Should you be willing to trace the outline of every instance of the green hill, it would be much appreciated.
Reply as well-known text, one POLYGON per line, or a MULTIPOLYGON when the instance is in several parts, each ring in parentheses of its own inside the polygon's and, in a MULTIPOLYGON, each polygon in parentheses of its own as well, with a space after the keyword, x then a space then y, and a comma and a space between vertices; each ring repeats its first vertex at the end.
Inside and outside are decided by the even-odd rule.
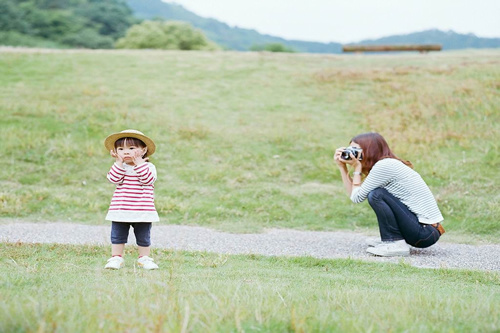
MULTIPOLYGON (((225 48, 234 50, 247 51, 254 44, 281 43, 299 52, 318 53, 342 53, 342 43, 324 43, 293 40, 288 40, 278 37, 261 34, 254 30, 233 27, 214 19, 201 17, 189 11, 180 5, 171 3, 166 3, 160 0, 125 0, 136 16, 143 19, 149 19, 157 17, 167 20, 177 20, 186 21, 205 32, 209 38, 225 48)), ((410 34, 384 37, 380 39, 363 41, 355 44, 441 44, 444 50, 475 48, 500 48, 500 38, 481 38, 471 34, 459 34, 452 31, 446 32, 434 29, 410 34)))
POLYGON ((441 44, 444 50, 475 48, 500 48, 500 38, 480 38, 472 34, 461 34, 451 31, 442 31, 434 29, 424 31, 401 35, 390 36, 378 39, 364 40, 358 43, 353 43, 354 45, 358 44, 362 45, 383 44, 441 44))
POLYGON ((288 40, 278 37, 261 34, 254 30, 235 27, 231 27, 224 23, 214 19, 201 17, 187 10, 182 5, 166 3, 159 0, 127 0, 127 3, 133 11, 136 16, 143 19, 161 18, 167 20, 175 20, 186 21, 205 32, 206 36, 218 44, 228 49, 243 51, 247 51, 254 45, 259 45, 271 43, 279 43, 284 44, 299 52, 320 53, 341 53, 341 43, 321 43, 293 40, 288 40))
MULTIPOLYGON (((333 54, 342 52, 342 45, 336 42, 324 43, 295 40, 291 40, 269 35, 261 34, 254 30, 233 27, 214 19, 201 17, 177 4, 167 3, 160 0, 111 0, 105 1, 83 0, 70 0, 66 1, 54 0, 2 0, 0 4, 0 45, 60 48, 113 48, 117 39, 123 37, 128 28, 144 19, 157 19, 183 21, 203 31, 207 37, 225 49, 243 51, 254 49, 263 49, 267 45, 277 45, 284 49, 307 53, 328 53, 333 54)), ((451 31, 428 30, 405 35, 390 36, 375 40, 366 40, 357 44, 441 44, 444 50, 471 48, 500 48, 500 38, 480 38, 471 34, 458 34, 451 31)))

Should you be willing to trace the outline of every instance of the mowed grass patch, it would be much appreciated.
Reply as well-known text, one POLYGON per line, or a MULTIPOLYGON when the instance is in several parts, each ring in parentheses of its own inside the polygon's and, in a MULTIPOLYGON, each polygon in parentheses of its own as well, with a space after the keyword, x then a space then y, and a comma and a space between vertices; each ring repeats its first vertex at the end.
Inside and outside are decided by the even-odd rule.
POLYGON ((334 148, 348 144, 351 137, 360 132, 377 131, 385 136, 398 155, 412 161, 434 192, 445 217, 448 231, 495 237, 499 235, 499 197, 494 185, 495 173, 498 168, 499 115, 497 111, 499 71, 498 51, 469 51, 422 55, 370 55, 358 56, 219 52, 97 51, 73 51, 0 53, 0 97, 1 127, 7 167, 0 170, 0 210, 4 218, 49 221, 71 221, 102 224, 114 187, 106 182, 105 175, 113 161, 103 147, 103 140, 108 134, 128 128, 139 129, 154 139, 158 148, 151 161, 157 166, 159 177, 156 187, 157 208, 164 223, 200 225, 235 231, 259 230, 266 227, 280 227, 323 230, 376 228, 376 218, 366 203, 354 206, 346 196, 332 157, 334 148))
POLYGON ((134 265, 137 251, 131 247, 126 250, 126 266, 118 271, 103 270, 103 266, 109 254, 109 247, 0 243, 3 255, 0 264, 0 290, 3 300, 0 304, 0 330, 4 332, 47 331, 93 332, 100 331, 126 331, 257 332, 294 331, 299 332, 350 331, 461 332, 498 331, 500 324, 497 314, 500 310, 500 278, 498 273, 473 271, 417 269, 404 264, 366 263, 354 260, 324 260, 309 258, 283 258, 255 256, 234 256, 205 253, 177 252, 154 249, 153 254, 161 268, 156 271, 144 271, 134 265))

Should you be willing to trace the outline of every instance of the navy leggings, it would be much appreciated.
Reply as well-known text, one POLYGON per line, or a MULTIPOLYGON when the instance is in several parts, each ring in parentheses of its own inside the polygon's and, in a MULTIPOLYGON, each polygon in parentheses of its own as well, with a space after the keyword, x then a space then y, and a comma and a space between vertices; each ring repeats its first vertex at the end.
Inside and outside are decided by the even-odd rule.
POLYGON ((379 188, 370 192, 368 196, 368 201, 375 213, 377 217, 381 237, 382 241, 391 241, 404 240, 409 244, 415 247, 422 248, 429 247, 438 241, 440 237, 439 231, 431 225, 423 224, 419 223, 418 219, 415 214, 410 211, 406 205, 383 188, 379 188))
POLYGON ((128 239, 129 231, 130 227, 133 227, 136 240, 138 246, 147 247, 151 245, 150 234, 152 223, 138 223, 116 222, 113 221, 111 229, 111 240, 112 244, 126 244, 128 239))

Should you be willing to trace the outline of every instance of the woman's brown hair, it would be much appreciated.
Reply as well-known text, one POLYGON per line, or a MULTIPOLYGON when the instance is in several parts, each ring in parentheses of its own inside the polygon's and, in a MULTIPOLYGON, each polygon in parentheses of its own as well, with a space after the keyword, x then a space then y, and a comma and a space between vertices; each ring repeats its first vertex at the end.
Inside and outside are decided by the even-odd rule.
POLYGON ((374 164, 380 160, 387 158, 393 158, 398 160, 410 167, 413 168, 413 166, 411 162, 398 158, 390 149, 386 141, 380 134, 373 132, 369 132, 358 135, 351 139, 351 143, 354 142, 358 144, 363 150, 362 154, 363 158, 361 162, 362 164, 362 173, 366 176, 370 172, 374 164))

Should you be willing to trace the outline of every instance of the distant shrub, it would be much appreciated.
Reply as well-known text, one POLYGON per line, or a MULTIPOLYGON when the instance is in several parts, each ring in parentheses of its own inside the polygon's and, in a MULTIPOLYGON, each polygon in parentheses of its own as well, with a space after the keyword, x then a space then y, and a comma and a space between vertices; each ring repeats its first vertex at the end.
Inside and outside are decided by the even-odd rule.
POLYGON ((250 48, 251 51, 260 51, 279 52, 283 52, 292 53, 296 51, 291 48, 289 48, 285 45, 280 43, 270 43, 266 44, 260 45, 255 45, 250 48))
POLYGON ((217 45, 206 38, 204 34, 187 23, 171 21, 170 22, 160 21, 145 21, 140 24, 134 25, 128 29, 125 36, 117 41, 115 45, 116 48, 135 49, 154 49, 187 50, 215 50, 220 49, 217 45))

